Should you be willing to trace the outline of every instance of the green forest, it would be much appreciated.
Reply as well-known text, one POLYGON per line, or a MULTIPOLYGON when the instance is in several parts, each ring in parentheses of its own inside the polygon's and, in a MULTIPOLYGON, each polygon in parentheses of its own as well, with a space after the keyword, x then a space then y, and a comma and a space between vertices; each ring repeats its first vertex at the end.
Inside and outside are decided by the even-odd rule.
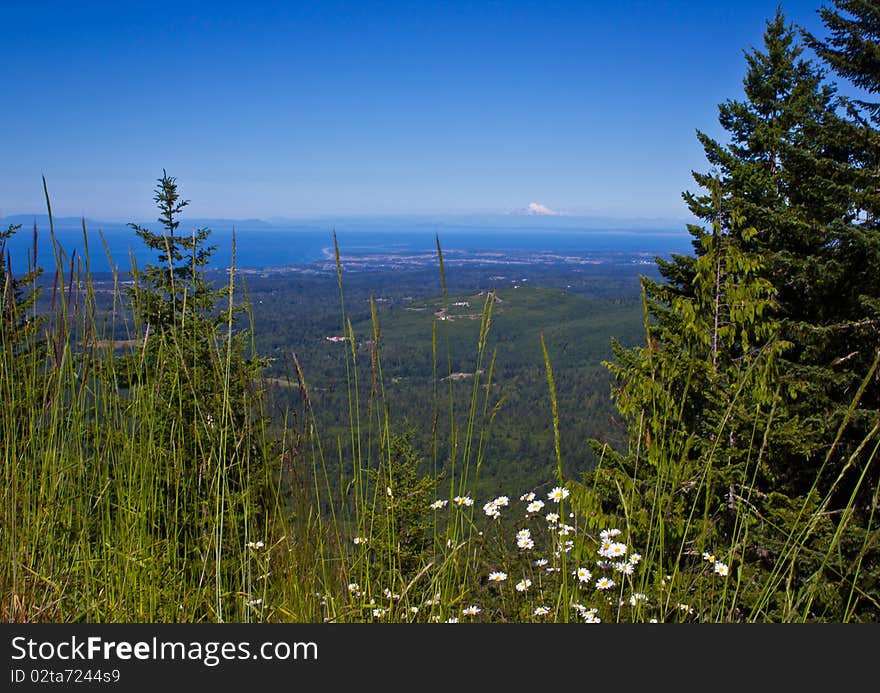
MULTIPOLYGON (((164 170, 155 185, 155 226, 131 224, 131 235, 153 252, 154 262, 93 276, 88 255, 70 258, 57 243, 54 258, 36 258, 36 233, 54 234, 49 181, 42 181, 50 228, 34 229, 34 249, 25 272, 8 259, 7 240, 30 231, 16 226, 0 231, 0 446, 2 446, 2 518, 0 518, 0 618, 8 622, 876 622, 880 620, 880 5, 872 0, 836 0, 820 10, 824 35, 816 36, 791 23, 780 10, 765 22, 762 44, 744 51, 742 92, 717 106, 721 138, 696 130, 705 169, 693 172, 693 189, 682 192, 694 220, 691 253, 657 258, 652 267, 612 263, 577 271, 551 265, 530 267, 530 282, 516 286, 481 269, 446 266, 440 236, 433 284, 420 271, 347 272, 336 246, 336 273, 274 274, 210 271, 211 229, 186 227, 185 184, 164 170)), ((82 222, 90 252, 102 252, 100 238, 82 222)))

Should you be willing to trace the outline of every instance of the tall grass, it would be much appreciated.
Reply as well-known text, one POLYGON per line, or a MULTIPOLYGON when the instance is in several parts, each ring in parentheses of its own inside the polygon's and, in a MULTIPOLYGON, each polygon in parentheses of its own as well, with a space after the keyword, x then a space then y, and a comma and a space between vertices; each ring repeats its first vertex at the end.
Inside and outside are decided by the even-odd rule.
MULTIPOLYGON (((589 484, 564 478, 551 346, 541 342, 552 408, 557 477, 516 497, 475 498, 494 417, 503 406, 492 383, 496 357, 490 342, 495 293, 486 292, 475 344, 470 395, 462 399, 453 378, 448 321, 436 320, 432 327, 434 409, 421 421, 433 442, 430 450, 416 451, 391 416, 382 367, 382 325, 372 300, 370 334, 356 334, 345 304, 344 263, 334 236, 342 334, 346 337, 347 432, 334 440, 319 429, 309 393, 308 366, 291 353, 292 378, 300 389, 302 407, 270 423, 267 388, 253 382, 249 416, 242 417, 232 386, 233 335, 242 327, 234 318, 233 297, 241 293, 234 264, 228 276, 225 334, 217 335, 200 368, 213 375, 219 408, 190 411, 184 405, 202 392, 185 345, 153 335, 133 322, 119 270, 114 270, 111 306, 99 307, 87 257, 69 258, 53 239, 55 270, 48 311, 39 331, 15 332, 12 325, 37 323, 38 314, 18 315, 10 281, 3 287, 3 305, 12 307, 0 333, 0 380, 3 506, 0 533, 0 619, 19 622, 372 621, 708 621, 807 620, 851 521, 854 501, 830 519, 828 497, 803 499, 782 531, 778 560, 768 569, 757 570, 752 536, 775 520, 759 513, 750 492, 777 410, 768 406, 763 428, 754 428, 736 491, 731 487, 724 534, 707 500, 721 477, 730 416, 722 417, 714 433, 717 444, 696 460, 690 453, 691 438, 677 423, 683 402, 667 399, 633 432, 631 453, 638 464, 620 474, 620 452, 605 448, 589 484), (163 378, 151 382, 138 379, 147 358, 165 365, 163 378), (793 581, 808 553, 814 578, 793 581), (817 550, 814 540, 820 524, 831 539, 817 550)), ((859 574, 876 524, 872 514, 864 546, 850 561, 851 594, 839 620, 849 620, 857 600, 877 600, 859 586, 859 574)), ((858 450, 869 457, 856 486, 878 482, 868 471, 878 454, 877 426, 858 450)), ((440 290, 446 308, 446 271, 438 238, 440 290)))

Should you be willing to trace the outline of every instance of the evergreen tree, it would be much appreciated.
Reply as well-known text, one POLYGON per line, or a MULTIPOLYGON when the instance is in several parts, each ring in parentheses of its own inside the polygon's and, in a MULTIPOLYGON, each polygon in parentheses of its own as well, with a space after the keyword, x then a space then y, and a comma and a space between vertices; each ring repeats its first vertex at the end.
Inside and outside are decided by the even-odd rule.
POLYGON ((35 225, 33 250, 28 267, 17 276, 5 243, 20 229, 20 225, 10 225, 5 231, 0 231, 0 363, 2 367, 2 399, 9 415, 5 420, 13 423, 14 429, 0 431, 2 435, 27 435, 28 426, 33 424, 29 413, 36 409, 34 398, 42 394, 40 384, 42 377, 43 361, 46 351, 46 341, 40 334, 40 329, 46 319, 36 313, 35 305, 40 293, 37 281, 43 270, 36 264, 37 234, 35 225))
MULTIPOLYGON (((853 612, 846 595, 857 589, 851 579, 853 562, 863 558, 868 535, 858 531, 845 548, 839 536, 833 561, 822 543, 835 534, 812 527, 801 536, 803 556, 792 558, 786 539, 801 531, 793 507, 834 514, 842 512, 857 488, 862 494, 861 508, 870 507, 871 489, 860 476, 872 459, 868 442, 876 417, 873 395, 861 387, 876 354, 873 296, 880 271, 868 235, 854 223, 858 174, 852 165, 853 143, 861 127, 838 112, 840 101, 816 65, 804 59, 793 29, 779 10, 766 26, 763 49, 748 52, 743 101, 727 101, 719 106, 719 121, 730 138, 725 144, 697 131, 711 171, 692 174, 702 192, 683 194, 691 212, 709 226, 690 224, 695 255, 657 259, 663 282, 643 280, 648 324, 647 346, 632 351, 615 347, 615 396, 634 436, 628 457, 595 447, 622 470, 605 489, 630 488, 623 504, 648 502, 643 511, 657 513, 656 497, 672 494, 662 511, 673 546, 693 548, 722 538, 735 545, 749 528, 749 541, 736 549, 767 575, 753 577, 774 589, 783 557, 791 561, 795 585, 819 582, 836 585, 807 607, 826 618, 853 612), (698 536, 689 536, 679 513, 699 510, 698 536), (759 522, 743 521, 742 506, 759 522), (688 489, 699 489, 700 497, 688 499, 688 489)), ((751 608, 776 616, 773 598, 764 594, 751 608)), ((590 479, 597 484, 608 483, 601 471, 590 479)))
POLYGON ((235 318, 243 309, 234 303, 234 270, 230 270, 230 281, 217 290, 206 277, 206 269, 214 248, 206 244, 211 230, 200 228, 187 235, 179 234, 179 216, 189 202, 179 196, 176 179, 163 172, 154 194, 163 231, 158 234, 136 224, 130 225, 147 246, 158 255, 158 263, 132 269, 133 283, 128 292, 136 319, 142 330, 139 347, 129 356, 134 380, 130 386, 151 389, 155 410, 151 414, 152 430, 146 433, 163 441, 168 447, 173 467, 157 470, 157 477, 163 481, 165 512, 153 520, 159 532, 186 545, 186 552, 203 553, 211 539, 207 527, 216 525, 218 507, 230 517, 224 529, 237 546, 243 546, 244 526, 235 524, 245 519, 256 526, 263 511, 264 496, 270 481, 258 435, 261 421, 258 407, 261 395, 256 389, 263 361, 247 356, 248 334, 237 326, 235 318))
MULTIPOLYGON (((872 95, 880 94, 880 4, 875 0, 832 0, 833 7, 820 7, 819 14, 829 34, 828 40, 822 40, 808 32, 804 32, 807 43, 835 73, 872 95)), ((880 104, 874 102, 858 101, 859 105, 867 109, 877 123, 880 118, 880 104)))
POLYGON ((419 468, 422 462, 412 443, 412 431, 402 435, 392 435, 389 444, 389 457, 370 473, 375 501, 371 525, 369 529, 370 539, 369 549, 373 559, 373 576, 379 584, 392 584, 395 576, 402 576, 404 580, 412 579, 432 558, 432 544, 431 531, 434 525, 434 516, 429 507, 440 480, 436 476, 419 474, 419 468))

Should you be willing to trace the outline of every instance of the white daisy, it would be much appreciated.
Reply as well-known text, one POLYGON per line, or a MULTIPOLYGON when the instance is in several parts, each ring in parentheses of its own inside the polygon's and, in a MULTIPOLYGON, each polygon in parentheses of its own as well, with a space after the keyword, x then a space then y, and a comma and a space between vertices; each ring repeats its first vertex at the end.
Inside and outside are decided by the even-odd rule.
POLYGON ((535 500, 528 504, 526 509, 528 513, 536 513, 540 511, 544 506, 544 502, 540 500, 535 500))
POLYGON ((569 490, 563 487, 555 487, 552 491, 548 493, 548 499, 557 503, 564 499, 568 497, 570 493, 569 490))
POLYGON ((606 577, 602 577, 597 580, 596 585, 596 589, 605 590, 613 588, 615 585, 614 581, 606 577))
POLYGON ((524 578, 517 583, 515 587, 516 591, 524 592, 531 586, 532 582, 529 578, 524 578))
POLYGON ((499 506, 493 501, 492 501, 483 505, 483 509, 486 515, 494 519, 499 518, 500 514, 499 506))
POLYGON ((634 564, 628 561, 622 561, 614 563, 614 568, 619 572, 625 575, 633 575, 635 567, 634 564))

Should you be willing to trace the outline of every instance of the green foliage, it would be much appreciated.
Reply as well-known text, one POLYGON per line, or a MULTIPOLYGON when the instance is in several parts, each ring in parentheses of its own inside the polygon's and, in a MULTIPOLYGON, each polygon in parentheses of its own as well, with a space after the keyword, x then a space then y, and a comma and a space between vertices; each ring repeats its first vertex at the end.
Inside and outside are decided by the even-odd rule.
POLYGON ((27 435, 30 423, 28 415, 38 403, 34 398, 40 398, 43 394, 40 388, 29 389, 20 387, 20 383, 28 381, 28 376, 42 381, 41 367, 46 351, 47 344, 40 332, 46 320, 35 310, 40 288, 37 282, 43 271, 36 263, 36 227, 34 231, 33 251, 29 255, 29 266, 22 272, 16 274, 6 251, 6 243, 21 227, 11 225, 4 231, 0 231, 0 345, 2 396, 4 407, 12 412, 11 420, 15 424, 0 431, 2 436, 16 436, 27 435))
POLYGON ((128 354, 129 370, 136 377, 126 384, 134 391, 152 391, 154 408, 147 425, 134 421, 134 432, 175 451, 171 464, 155 470, 160 483, 160 500, 153 523, 159 536, 177 540, 194 559, 193 570, 200 570, 209 550, 220 556, 218 542, 226 548, 243 546, 248 531, 265 523, 265 495, 272 481, 259 440, 261 394, 257 388, 262 360, 247 357, 249 338, 246 330, 234 328, 235 318, 243 309, 234 303, 235 269, 231 268, 227 285, 215 290, 204 273, 213 248, 206 245, 210 230, 198 229, 188 236, 179 234, 179 215, 189 202, 180 198, 176 180, 163 171, 155 196, 164 233, 157 234, 132 223, 132 227, 147 246, 158 254, 158 263, 132 269, 133 285, 128 290, 136 323, 138 348, 128 354), (222 537, 213 536, 205 530, 213 525, 219 513, 230 516, 222 537))
POLYGON ((373 565, 372 574, 379 584, 392 585, 399 579, 410 580, 433 558, 433 538, 434 518, 430 507, 441 479, 419 472, 424 467, 414 447, 410 435, 392 436, 389 446, 389 456, 379 467, 370 473, 373 503, 368 534, 369 550, 373 565))
MULTIPOLYGON (((661 280, 642 278, 644 344, 632 347, 635 305, 622 295, 580 298, 560 289, 474 286, 447 274, 438 240, 442 293, 439 299, 394 296, 347 310, 337 247, 341 323, 306 296, 308 336, 298 343, 318 373, 318 387, 310 387, 294 352, 300 410, 285 409, 276 435, 270 437, 261 382, 266 362, 258 359, 232 266, 225 286, 216 290, 205 271, 212 251, 207 228, 181 236, 179 217, 187 204, 165 171, 155 191, 162 233, 131 225, 158 261, 133 271, 127 298, 135 329, 118 345, 117 276, 103 334, 91 277, 56 248, 56 279, 49 311, 38 314, 37 260, 17 277, 1 250, 17 227, 0 233, 0 374, 3 498, 0 539, 0 616, 18 621, 444 621, 877 621, 880 616, 880 538, 876 465, 880 444, 880 247, 877 224, 878 131, 875 105, 838 98, 816 65, 803 59, 793 31, 779 11, 767 24, 763 49, 748 53, 743 100, 722 103, 718 119, 730 138, 724 145, 698 132, 711 171, 693 174, 700 191, 683 195, 700 223, 690 225, 694 254, 656 261, 661 280), (613 399, 629 435, 625 446, 591 440, 596 467, 583 454, 584 419, 606 410, 577 398, 607 382, 590 370, 612 325, 621 339, 613 342, 613 399), (580 483, 564 477, 587 469, 580 483), (558 487, 539 494, 549 477, 558 487)), ((807 40, 838 74, 876 94, 877 3, 837 0, 822 14, 832 38, 807 40)))
POLYGON ((876 491, 862 481, 874 458, 877 382, 872 378, 876 338, 873 305, 880 260, 853 209, 864 201, 854 184, 862 174, 851 165, 852 135, 864 126, 837 113, 833 88, 823 84, 820 70, 800 56, 794 32, 779 11, 766 25, 763 50, 748 53, 743 101, 727 101, 719 107, 719 121, 731 138, 726 145, 698 132, 712 171, 693 175, 703 192, 683 195, 693 213, 712 226, 690 225, 695 254, 657 261, 664 282, 644 281, 647 345, 627 350, 615 345, 615 402, 629 424, 631 440, 626 456, 595 445, 604 463, 588 477, 579 502, 620 520, 653 549, 664 571, 680 565, 683 556, 724 544, 741 560, 773 554, 771 574, 761 576, 760 561, 749 563, 750 578, 741 584, 736 607, 745 618, 791 619, 795 614, 829 620, 859 618, 875 612, 876 601, 860 601, 864 614, 840 597, 842 591, 863 592, 867 584, 827 556, 818 564, 810 563, 822 541, 835 534, 839 552, 873 566, 876 551, 867 550, 872 529, 871 496, 876 491), (783 536, 792 552, 775 553, 773 537, 783 536), (828 511, 838 522, 814 522, 828 511), (777 511, 786 504, 794 514, 777 511), (859 297, 850 288, 857 281, 859 297))
MULTIPOLYGON (((820 7, 819 14, 829 34, 828 39, 824 41, 805 31, 806 42, 832 70, 855 85, 871 94, 880 94, 880 52, 876 49, 880 39, 880 11, 873 0, 832 0, 832 5, 820 7)), ((866 108, 876 120, 880 115, 880 105, 859 101, 860 105, 866 108)))

